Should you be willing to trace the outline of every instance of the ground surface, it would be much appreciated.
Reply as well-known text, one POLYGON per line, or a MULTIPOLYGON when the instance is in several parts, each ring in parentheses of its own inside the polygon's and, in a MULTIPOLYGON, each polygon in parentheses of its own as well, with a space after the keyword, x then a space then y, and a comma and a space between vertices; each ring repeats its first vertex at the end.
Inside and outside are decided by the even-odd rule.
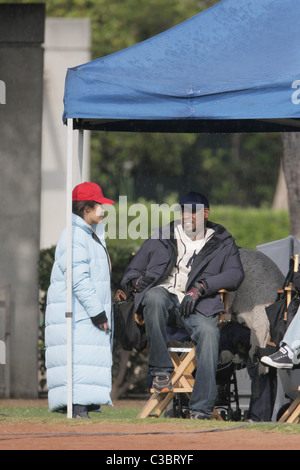
MULTIPOLYGON (((7 419, 2 419, 0 423, 0 450, 97 450, 116 451, 149 450, 153 451, 162 450, 182 451, 193 450, 300 450, 300 434, 295 433, 283 434, 275 432, 258 431, 250 428, 244 423, 232 423, 229 429, 220 427, 217 421, 212 421, 204 427, 202 426, 190 428, 186 426, 186 420, 174 420, 174 425, 169 419, 166 423, 161 419, 149 423, 144 421, 131 423, 108 423, 99 421, 87 423, 80 420, 69 420, 73 423, 55 423, 35 422, 31 423, 17 422, 7 419)), ((13 399, 6 402, 0 399, 0 406, 15 406, 13 399)), ((26 401, 23 406, 36 406, 33 402, 26 401)), ((126 406, 125 402, 115 403, 115 406, 126 406)), ((18 406, 22 406, 22 402, 18 401, 18 406)), ((46 401, 43 406, 47 406, 46 401)))

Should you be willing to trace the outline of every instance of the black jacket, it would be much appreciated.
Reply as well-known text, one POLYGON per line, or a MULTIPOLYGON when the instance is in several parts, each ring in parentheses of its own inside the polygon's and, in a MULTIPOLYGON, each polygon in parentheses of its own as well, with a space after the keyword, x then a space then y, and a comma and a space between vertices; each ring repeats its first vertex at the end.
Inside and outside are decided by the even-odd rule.
MULTIPOLYGON (((197 305, 196 310, 207 316, 211 316, 224 310, 218 290, 223 289, 234 291, 239 287, 245 277, 239 254, 238 249, 232 236, 223 226, 211 222, 207 222, 207 228, 212 228, 215 232, 196 257, 194 261, 187 279, 186 292, 193 286, 196 281, 203 283, 205 290, 205 295, 202 297, 197 305)), ((177 261, 177 243, 174 237, 174 223, 168 226, 170 234, 168 238, 163 237, 165 229, 161 228, 158 233, 145 241, 133 259, 125 272, 122 282, 122 287, 126 289, 130 281, 138 278, 143 275, 155 278, 150 286, 142 292, 135 295, 136 311, 140 305, 147 290, 162 283, 171 273, 177 261)))

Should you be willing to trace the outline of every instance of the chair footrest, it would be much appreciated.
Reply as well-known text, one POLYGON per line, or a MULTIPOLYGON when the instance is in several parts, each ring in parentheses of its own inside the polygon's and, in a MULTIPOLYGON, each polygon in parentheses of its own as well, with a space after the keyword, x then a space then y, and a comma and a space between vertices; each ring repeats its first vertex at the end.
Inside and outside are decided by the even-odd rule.
POLYGON ((173 393, 173 389, 172 391, 170 390, 158 392, 153 388, 151 388, 150 391, 151 394, 155 393, 161 395, 161 394, 165 394, 165 395, 169 393, 173 393))
POLYGON ((168 350, 170 352, 182 353, 185 352, 189 352, 194 348, 186 347, 169 347, 168 350))
POLYGON ((151 394, 156 393, 160 395, 165 394, 163 395, 167 395, 169 393, 174 393, 172 394, 181 393, 192 393, 193 389, 193 387, 191 386, 189 387, 174 387, 172 391, 167 391, 157 392, 152 388, 151 387, 150 392, 151 394))

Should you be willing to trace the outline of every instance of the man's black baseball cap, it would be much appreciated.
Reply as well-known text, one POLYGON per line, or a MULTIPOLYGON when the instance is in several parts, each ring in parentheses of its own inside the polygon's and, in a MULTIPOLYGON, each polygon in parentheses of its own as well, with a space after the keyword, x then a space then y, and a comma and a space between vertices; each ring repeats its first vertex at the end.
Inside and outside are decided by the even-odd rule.
POLYGON ((180 198, 179 203, 180 206, 190 205, 194 209, 198 205, 203 205, 205 209, 206 208, 209 208, 209 204, 208 200, 203 194, 196 192, 189 192, 180 198))

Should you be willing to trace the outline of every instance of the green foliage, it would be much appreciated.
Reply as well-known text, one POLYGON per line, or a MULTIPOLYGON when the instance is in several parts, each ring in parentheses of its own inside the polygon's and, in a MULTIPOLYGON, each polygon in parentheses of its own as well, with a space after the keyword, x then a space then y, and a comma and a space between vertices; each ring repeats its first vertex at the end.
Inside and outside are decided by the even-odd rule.
POLYGON ((48 289, 50 282, 50 278, 52 266, 54 261, 55 251, 55 246, 50 247, 52 248, 46 249, 42 249, 40 252, 39 265, 38 270, 39 268, 39 286, 42 291, 46 291, 48 289))
POLYGON ((235 238, 238 246, 249 249, 256 249, 256 246, 284 238, 290 235, 289 215, 287 211, 279 211, 266 208, 244 208, 225 206, 217 206, 211 208, 210 219, 223 225, 229 230, 235 238))
POLYGON ((39 389, 40 393, 45 389, 46 385, 45 351, 45 319, 46 301, 47 291, 50 284, 50 280, 51 272, 54 260, 55 252, 55 246, 50 247, 52 248, 46 249, 42 249, 40 252, 39 263, 38 267, 39 279, 40 299, 39 304, 40 309, 39 320, 38 348, 38 357, 39 379, 39 389))
MULTIPOLYGON (((214 204, 220 204, 258 207, 272 203, 278 178, 279 168, 282 151, 279 134, 219 134, 213 135, 191 134, 156 134, 114 133, 98 132, 92 133, 91 146, 91 180, 100 184, 109 197, 116 198, 120 195, 127 195, 132 202, 142 197, 160 202, 175 191, 180 194, 190 190, 197 190, 205 193, 214 204)), ((48 17, 86 17, 91 19, 92 31, 92 59, 99 58, 131 46, 162 32, 186 20, 215 4, 220 0, 114 0, 67 0, 63 3, 59 0, 46 0, 46 12, 48 17)), ((36 0, 24 0, 25 4, 36 0)), ((11 2, 16 0, 5 0, 11 2)))
POLYGON ((214 204, 232 204, 242 206, 251 206, 272 205, 279 173, 281 153, 281 143, 279 134, 212 135, 192 134, 144 134, 96 133, 92 137, 91 180, 99 183, 112 198, 116 198, 120 195, 127 195, 131 201, 143 197, 161 202, 175 190, 180 194, 193 190, 204 192, 214 204))
MULTIPOLYGON (((205 135, 199 134, 161 134, 98 132, 92 133, 91 146, 91 180, 100 184, 109 197, 116 198, 120 195, 127 195, 132 202, 142 197, 160 202, 171 194, 174 190, 181 194, 190 190, 198 190, 205 193, 214 204, 221 204, 258 207, 266 204, 270 206, 273 199, 278 177, 281 152, 280 134, 205 135)), ((62 4, 59 0, 46 0, 47 16, 87 17, 91 19, 92 29, 92 58, 96 59, 131 46, 162 32, 186 20, 211 6, 216 4, 219 0, 129 0, 125 2, 121 0, 68 0, 62 4)))
POLYGON ((240 206, 254 206, 258 207, 264 204, 270 205, 273 200, 279 173, 280 162, 282 151, 280 134, 263 134, 239 134, 207 136, 202 141, 197 138, 192 154, 198 156, 198 174, 202 175, 203 183, 199 185, 204 193, 208 195, 213 204, 230 204, 240 206))
MULTIPOLYGON (((86 17, 91 18, 93 39, 92 44, 92 59, 104 56, 133 45, 159 33, 177 24, 201 11, 205 6, 199 9, 197 0, 149 0, 145 1, 129 0, 112 0, 108 2, 105 0, 68 0, 62 3, 60 0, 46 0, 47 16, 82 17, 86 17)), ((216 1, 210 2, 206 2, 206 4, 216 3, 216 1)))
MULTIPOLYGON (((211 205, 209 221, 210 220, 225 226, 228 230, 235 238, 238 245, 243 248, 252 249, 256 249, 256 246, 287 237, 290 233, 289 215, 288 211, 282 210, 282 211, 266 208, 253 208, 255 207, 244 208, 233 206, 225 206, 211 205)), ((145 239, 152 234, 151 213, 155 212, 153 208, 163 208, 163 204, 158 205, 151 201, 138 200, 147 207, 147 218, 142 218, 143 222, 147 228, 147 235, 143 238, 139 238, 135 240, 126 239, 122 240, 114 239, 106 239, 109 252, 113 251, 113 256, 116 261, 119 257, 118 252, 124 264, 126 259, 130 259, 133 252, 135 252, 145 239)), ((172 214, 169 218, 169 210, 161 212, 158 226, 162 223, 166 224, 173 219, 172 214)), ((127 233, 130 233, 130 224, 134 222, 134 217, 127 217, 128 227, 127 233)), ((175 204, 174 194, 168 201, 169 205, 175 204)), ((119 219, 118 204, 116 204, 117 212, 116 221, 118 225, 119 219)), ((136 219, 141 218, 140 214, 136 214, 136 219)))
POLYGON ((111 285, 113 296, 120 287, 120 284, 124 274, 125 270, 129 264, 132 257, 138 248, 137 243, 131 241, 107 240, 107 246, 111 260, 112 266, 112 274, 111 285))

